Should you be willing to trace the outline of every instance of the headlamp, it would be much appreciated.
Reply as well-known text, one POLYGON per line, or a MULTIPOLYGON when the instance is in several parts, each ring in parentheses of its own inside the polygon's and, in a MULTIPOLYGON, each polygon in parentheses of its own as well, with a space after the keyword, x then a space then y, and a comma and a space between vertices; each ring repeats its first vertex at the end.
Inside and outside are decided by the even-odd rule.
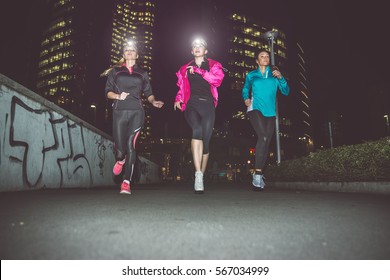
POLYGON ((191 43, 192 48, 197 47, 205 47, 203 48, 207 49, 207 44, 205 40, 201 38, 196 38, 192 43, 192 45, 191 43))
POLYGON ((123 51, 129 50, 133 50, 138 51, 138 49, 135 41, 133 40, 128 40, 125 44, 123 48, 123 51))

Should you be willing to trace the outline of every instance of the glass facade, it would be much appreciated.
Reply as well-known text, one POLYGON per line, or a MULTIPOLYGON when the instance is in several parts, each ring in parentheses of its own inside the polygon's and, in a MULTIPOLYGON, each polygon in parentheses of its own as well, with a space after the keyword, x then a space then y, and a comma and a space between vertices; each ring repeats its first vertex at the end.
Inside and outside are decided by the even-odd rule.
POLYGON ((113 15, 112 31, 111 50, 111 55, 110 59, 112 64, 116 63, 122 56, 122 49, 125 42, 130 39, 134 39, 137 43, 138 49, 139 47, 140 57, 137 63, 148 72, 151 78, 152 74, 153 34, 153 30, 155 19, 155 3, 148 1, 140 1, 116 0, 113 15))
MULTIPOLYGON (((125 42, 130 39, 136 39, 140 55, 137 63, 147 71, 152 79, 153 35, 155 12, 155 3, 151 1, 140 1, 118 0, 107 1, 89 0, 80 1, 72 0, 48 0, 49 10, 49 23, 43 33, 41 44, 37 82, 37 93, 75 115, 93 124, 104 131, 111 133, 111 101, 106 99, 104 93, 105 78, 100 78, 100 73, 118 61, 122 56, 122 48, 125 42)), ((145 125, 141 137, 149 136, 151 132, 150 123, 150 116, 147 112, 145 125)))
POLYGON ((76 64, 75 53, 76 46, 75 35, 74 16, 75 6, 71 0, 58 0, 48 2, 52 6, 53 16, 50 26, 45 30, 41 44, 41 48, 39 62, 37 87, 39 94, 58 105, 70 109, 71 105, 75 103, 76 98, 74 90, 74 80, 84 78, 77 75, 75 69, 76 64))
POLYGON ((295 85, 297 96, 298 106, 299 110, 299 114, 297 120, 299 127, 300 135, 297 135, 299 141, 302 147, 306 150, 305 153, 310 152, 314 150, 314 146, 312 132, 312 124, 310 100, 310 94, 308 86, 307 69, 304 50, 302 46, 298 42, 296 45, 296 66, 295 85))

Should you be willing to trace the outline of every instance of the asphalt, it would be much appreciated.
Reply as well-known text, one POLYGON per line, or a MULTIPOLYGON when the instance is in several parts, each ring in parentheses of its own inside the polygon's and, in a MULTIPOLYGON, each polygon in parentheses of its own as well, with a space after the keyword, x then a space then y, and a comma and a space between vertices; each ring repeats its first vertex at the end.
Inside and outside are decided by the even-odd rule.
POLYGON ((206 182, 206 192, 202 195, 195 194, 190 183, 168 183, 133 186, 131 195, 120 195, 118 187, 109 187, 61 189, 48 189, 0 193, 0 259, 6 260, 205 260, 390 260, 390 196, 382 193, 344 192, 327 189, 308 190, 304 185, 291 187, 279 183, 268 184, 264 192, 253 192, 249 183, 206 182))

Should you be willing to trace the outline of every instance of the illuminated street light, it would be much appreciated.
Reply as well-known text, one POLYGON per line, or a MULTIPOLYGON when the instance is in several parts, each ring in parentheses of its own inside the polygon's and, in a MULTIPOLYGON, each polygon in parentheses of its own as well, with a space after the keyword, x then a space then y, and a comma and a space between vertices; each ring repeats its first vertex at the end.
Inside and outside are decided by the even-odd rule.
POLYGON ((385 114, 387 115, 384 115, 384 117, 387 129, 387 134, 390 134, 390 130, 389 119, 389 115, 385 114))
POLYGON ((90 107, 91 108, 92 108, 94 116, 94 124, 96 127, 96 110, 97 108, 95 104, 91 104, 90 107))

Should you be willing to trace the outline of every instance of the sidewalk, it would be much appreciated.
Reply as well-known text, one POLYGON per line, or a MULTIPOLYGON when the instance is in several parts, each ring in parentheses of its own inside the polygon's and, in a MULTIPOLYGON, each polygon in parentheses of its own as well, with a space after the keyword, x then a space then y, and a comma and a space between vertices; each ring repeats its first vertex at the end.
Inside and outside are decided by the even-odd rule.
POLYGON ((132 195, 119 195, 119 187, 43 189, 35 191, 7 192, 0 195, 1 226, 0 231, 0 259, 31 260, 390 260, 390 196, 386 195, 352 193, 284 190, 270 186, 263 192, 252 192, 251 183, 215 183, 207 182, 204 195, 194 194, 193 185, 188 183, 170 183, 133 186, 132 195))

